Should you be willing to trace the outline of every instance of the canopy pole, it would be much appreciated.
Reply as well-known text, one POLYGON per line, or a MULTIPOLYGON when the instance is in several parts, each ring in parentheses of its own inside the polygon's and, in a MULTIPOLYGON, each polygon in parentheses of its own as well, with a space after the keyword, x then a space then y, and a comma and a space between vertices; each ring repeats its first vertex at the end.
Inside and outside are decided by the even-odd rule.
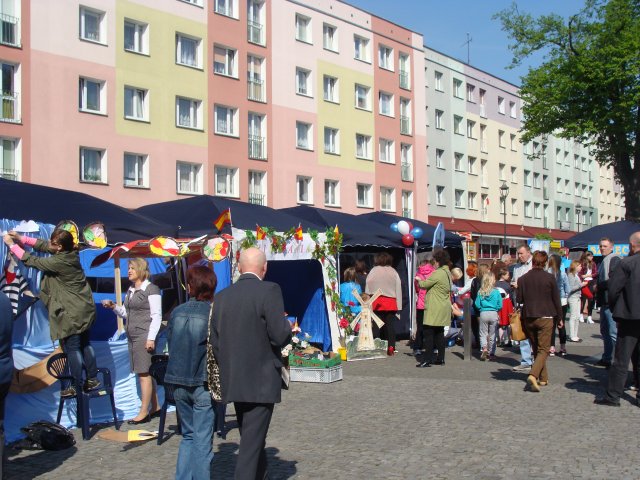
MULTIPOLYGON (((118 306, 122 306, 122 292, 121 277, 120 260, 119 255, 116 254, 114 257, 114 279, 115 287, 116 303, 118 306)), ((117 314, 117 332, 118 334, 124 331, 124 325, 123 318, 117 314)))

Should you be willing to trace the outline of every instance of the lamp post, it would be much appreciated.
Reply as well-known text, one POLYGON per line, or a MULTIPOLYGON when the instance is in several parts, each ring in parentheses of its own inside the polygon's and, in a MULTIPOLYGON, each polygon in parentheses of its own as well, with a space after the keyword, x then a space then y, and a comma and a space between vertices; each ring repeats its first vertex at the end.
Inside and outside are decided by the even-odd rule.
POLYGON ((506 200, 508 196, 509 192, 509 188, 504 180, 500 188, 500 198, 503 209, 504 236, 503 237, 503 254, 508 252, 507 243, 507 233, 506 210, 506 200))
POLYGON ((576 219, 577 233, 580 233, 580 217, 581 211, 582 209, 580 204, 576 204, 576 219))

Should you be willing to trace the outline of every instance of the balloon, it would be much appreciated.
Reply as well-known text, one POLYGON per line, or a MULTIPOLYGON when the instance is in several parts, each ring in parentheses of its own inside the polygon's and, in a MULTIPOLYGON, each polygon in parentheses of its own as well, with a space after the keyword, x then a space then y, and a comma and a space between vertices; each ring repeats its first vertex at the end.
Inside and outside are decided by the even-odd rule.
POLYGON ((412 222, 407 221, 407 223, 409 226, 409 230, 411 231, 414 227, 412 223, 412 222))
POLYGON ((419 227, 414 227, 410 232, 414 237, 416 239, 420 239, 423 235, 424 234, 423 230, 419 227))
POLYGON ((398 224, 394 222, 390 225, 390 229, 395 232, 398 232, 398 224))
POLYGON ((400 234, 405 235, 409 234, 410 230, 409 225, 406 221, 402 220, 397 223, 397 230, 400 234))
POLYGON ((402 243, 406 246, 412 246, 414 242, 414 236, 410 234, 406 234, 402 236, 402 243))

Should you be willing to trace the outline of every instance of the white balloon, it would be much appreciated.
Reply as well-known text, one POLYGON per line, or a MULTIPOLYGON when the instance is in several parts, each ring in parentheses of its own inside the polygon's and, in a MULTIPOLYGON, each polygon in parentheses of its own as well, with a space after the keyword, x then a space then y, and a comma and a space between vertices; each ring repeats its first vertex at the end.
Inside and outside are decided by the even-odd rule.
POLYGON ((398 229, 398 232, 403 235, 409 234, 410 232, 410 227, 407 221, 402 220, 400 221, 399 221, 397 225, 398 229))

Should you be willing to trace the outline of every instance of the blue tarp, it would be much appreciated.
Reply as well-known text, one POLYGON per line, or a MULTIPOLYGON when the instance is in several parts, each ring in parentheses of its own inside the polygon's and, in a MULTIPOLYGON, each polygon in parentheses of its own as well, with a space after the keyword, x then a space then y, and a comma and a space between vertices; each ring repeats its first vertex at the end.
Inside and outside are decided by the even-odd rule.
POLYGON ((565 241, 565 246, 571 249, 587 249, 588 245, 593 244, 597 244, 602 237, 608 237, 612 240, 614 244, 628 244, 630 235, 640 230, 640 223, 625 220, 622 221, 595 226, 576 235, 565 241))

